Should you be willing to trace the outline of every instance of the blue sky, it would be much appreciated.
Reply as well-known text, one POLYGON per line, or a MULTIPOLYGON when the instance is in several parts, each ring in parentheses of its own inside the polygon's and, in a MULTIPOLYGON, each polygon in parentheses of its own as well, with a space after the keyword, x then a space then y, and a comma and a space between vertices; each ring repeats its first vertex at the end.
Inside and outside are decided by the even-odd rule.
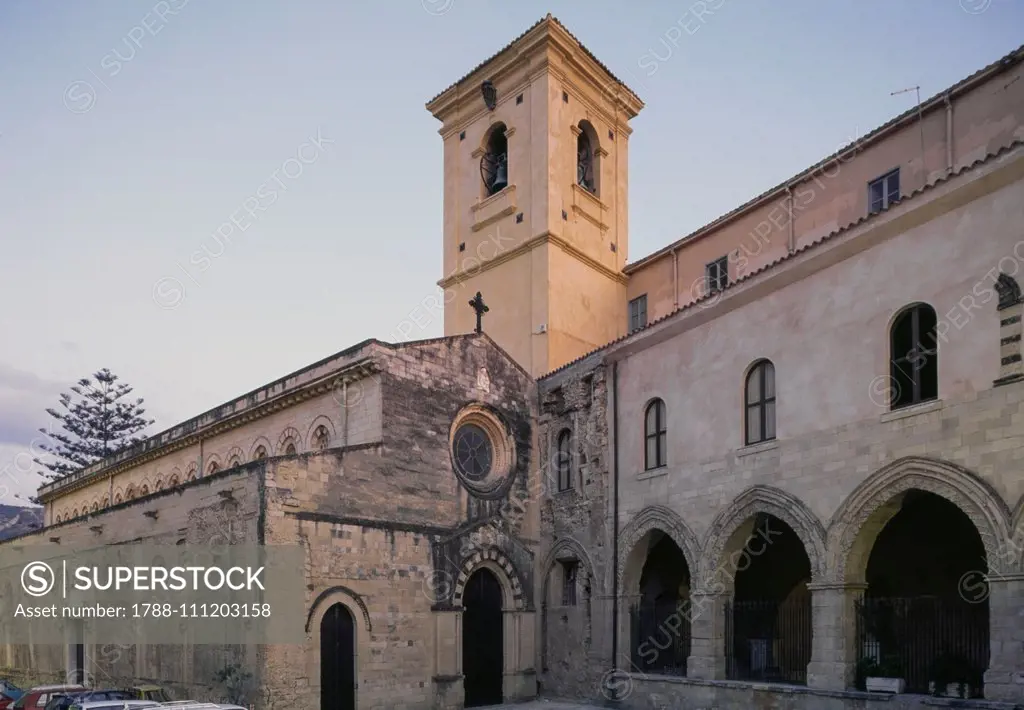
MULTIPOLYGON (((631 138, 629 259, 633 261, 717 217, 915 104, 913 94, 891 97, 890 92, 916 85, 928 97, 1024 43, 1024 3, 1005 0, 861 0, 857 2, 706 0, 713 12, 695 20, 694 3, 649 3, 422 0, 358 3, 306 0, 286 3, 251 0, 125 0, 115 3, 60 3, 49 0, 5 0, 0 6, 0 297, 0 502, 35 491, 25 453, 58 393, 80 377, 107 366, 136 388, 157 420, 153 433, 370 336, 388 340, 413 309, 434 293, 441 273, 441 140, 425 102, 551 11, 646 102, 631 138), (263 208, 220 248, 212 235, 246 204, 263 208)), ((441 322, 433 321, 411 338, 440 336, 441 322)))

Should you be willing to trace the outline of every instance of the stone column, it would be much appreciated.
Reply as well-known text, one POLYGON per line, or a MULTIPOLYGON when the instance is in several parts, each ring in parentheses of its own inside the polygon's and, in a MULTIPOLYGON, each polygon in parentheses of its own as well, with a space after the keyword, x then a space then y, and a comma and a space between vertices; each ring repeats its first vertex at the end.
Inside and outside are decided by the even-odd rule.
POLYGON ((984 676, 985 699, 1019 703, 1024 702, 1024 572, 989 576, 990 654, 990 665, 984 676))
POLYGON ((687 677, 712 680, 726 678, 725 637, 726 625, 725 606, 731 598, 731 593, 691 590, 691 653, 687 665, 687 677))
POLYGON ((829 690, 844 690, 853 686, 857 659, 857 633, 856 604, 862 597, 868 585, 860 583, 811 583, 806 586, 812 594, 812 655, 807 671, 808 687, 829 690))
POLYGON ((433 678, 435 697, 435 707, 439 710, 454 710, 463 706, 464 698, 464 688, 462 670, 462 609, 448 609, 433 611, 434 649, 435 653, 433 678))

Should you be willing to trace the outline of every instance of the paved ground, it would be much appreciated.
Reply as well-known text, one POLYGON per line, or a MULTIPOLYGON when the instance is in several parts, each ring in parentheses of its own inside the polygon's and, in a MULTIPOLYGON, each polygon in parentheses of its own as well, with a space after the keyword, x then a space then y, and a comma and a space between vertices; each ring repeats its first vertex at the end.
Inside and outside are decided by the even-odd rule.
POLYGON ((576 704, 560 701, 537 700, 527 703, 505 704, 493 706, 489 706, 479 710, 605 710, 597 706, 576 704))

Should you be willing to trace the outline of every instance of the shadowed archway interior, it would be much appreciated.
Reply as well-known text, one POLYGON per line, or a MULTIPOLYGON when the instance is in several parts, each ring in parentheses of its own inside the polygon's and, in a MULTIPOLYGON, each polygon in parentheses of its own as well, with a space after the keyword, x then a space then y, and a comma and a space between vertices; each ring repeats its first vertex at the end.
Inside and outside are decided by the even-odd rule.
POLYGON ((858 614, 858 647, 861 667, 878 664, 881 670, 905 679, 908 692, 933 693, 936 685, 963 684, 963 695, 981 697, 984 674, 989 662, 989 608, 986 575, 989 571, 984 544, 974 524, 955 504, 936 494, 912 489, 905 494, 898 511, 881 530, 872 547, 866 570, 867 589, 858 614))
POLYGON ((467 581, 463 597, 463 667, 464 673, 465 707, 478 707, 503 703, 503 592, 499 582, 492 572, 486 569, 478 569, 467 581))
POLYGON ((348 608, 339 602, 329 608, 322 619, 320 628, 321 658, 320 675, 321 691, 320 710, 356 710, 356 670, 355 655, 356 641, 355 620, 348 608))

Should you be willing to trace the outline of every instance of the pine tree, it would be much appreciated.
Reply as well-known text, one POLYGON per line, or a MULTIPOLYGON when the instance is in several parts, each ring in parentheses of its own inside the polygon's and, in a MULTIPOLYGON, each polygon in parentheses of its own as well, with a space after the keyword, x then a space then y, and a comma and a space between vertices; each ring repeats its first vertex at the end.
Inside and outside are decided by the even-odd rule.
POLYGON ((105 368, 92 375, 92 379, 83 378, 70 388, 71 392, 60 394, 60 404, 64 412, 50 407, 46 412, 61 423, 63 432, 38 430, 57 444, 39 446, 53 459, 44 461, 37 458, 35 462, 51 471, 43 477, 54 479, 70 474, 121 451, 143 440, 138 434, 155 421, 144 417, 143 399, 122 401, 132 392, 132 387, 117 382, 118 377, 105 368))

